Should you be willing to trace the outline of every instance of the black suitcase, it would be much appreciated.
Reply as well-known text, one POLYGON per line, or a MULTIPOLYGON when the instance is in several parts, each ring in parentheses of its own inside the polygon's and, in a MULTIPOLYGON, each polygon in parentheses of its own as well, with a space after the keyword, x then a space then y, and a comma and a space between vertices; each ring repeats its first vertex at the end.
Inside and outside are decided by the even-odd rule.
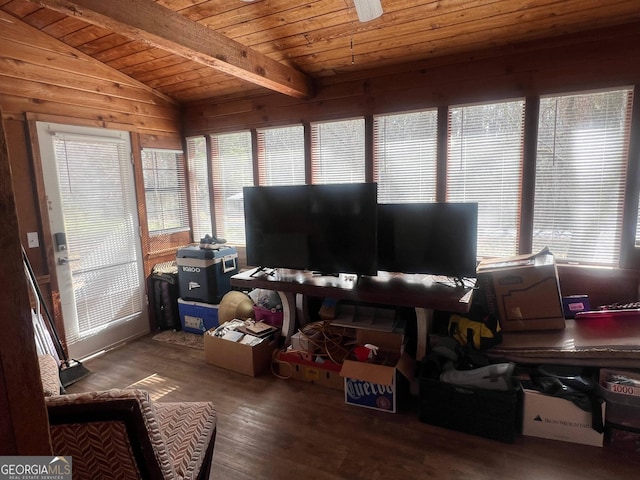
POLYGON ((155 322, 156 328, 165 330, 169 329, 180 330, 181 326, 178 309, 179 284, 177 263, 173 262, 166 262, 154 265, 149 279, 150 309, 150 314, 155 322))

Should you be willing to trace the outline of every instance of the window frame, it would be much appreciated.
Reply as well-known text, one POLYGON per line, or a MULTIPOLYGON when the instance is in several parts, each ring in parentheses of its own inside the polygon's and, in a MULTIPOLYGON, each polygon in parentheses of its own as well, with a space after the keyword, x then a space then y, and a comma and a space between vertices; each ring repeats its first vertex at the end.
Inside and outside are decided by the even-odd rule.
MULTIPOLYGON (((164 148, 146 147, 141 148, 141 160, 142 182, 144 190, 147 218, 147 234, 151 237, 156 237, 189 231, 191 228, 189 217, 189 208, 187 186, 187 178, 185 174, 185 167, 186 157, 182 150, 164 148), (182 204, 179 209, 183 210, 175 219, 181 223, 179 227, 163 228, 151 231, 149 223, 149 204, 147 196, 148 192, 157 192, 160 190, 166 193, 177 192, 178 202, 182 204), (152 170, 157 178, 157 173, 162 170, 157 168, 157 161, 155 158, 156 153, 175 155, 175 161, 176 185, 169 188, 155 186, 154 188, 150 188, 145 181, 145 172, 152 170), (145 153, 149 152, 154 155, 154 168, 150 169, 145 168, 145 153)), ((164 217, 166 213, 163 208, 162 215, 164 217)))
MULTIPOLYGON (((409 113, 434 108, 438 108, 438 131, 436 201, 446 201, 447 195, 446 175, 448 138, 448 112, 455 105, 440 105, 436 107, 427 106, 419 109, 376 111, 361 115, 346 115, 342 118, 317 118, 312 114, 290 123, 283 122, 278 125, 293 126, 301 123, 304 127, 304 142, 306 159, 305 170, 305 183, 312 183, 313 151, 311 130, 314 124, 364 118, 365 123, 365 181, 373 181, 376 166, 373 139, 373 124, 375 116, 409 113)), ((637 96, 638 89, 636 85, 612 85, 606 88, 597 89, 603 91, 615 90, 628 86, 633 89, 634 95, 631 118, 631 130, 628 148, 629 155, 625 188, 625 197, 619 265, 610 268, 640 270, 640 246, 636 247, 634 243, 636 228, 638 228, 638 201, 640 194, 640 127, 640 102, 637 96)), ((535 189, 535 164, 540 97, 544 96, 540 93, 518 98, 524 99, 524 114, 521 173, 521 189, 519 197, 519 214, 517 218, 518 239, 516 245, 516 254, 529 253, 532 247, 533 217, 535 189)), ((596 89, 554 90, 553 95, 566 95, 587 93, 596 89)), ((513 96, 503 98, 492 98, 478 103, 497 103, 513 100, 513 96)), ((257 159, 257 150, 254 146, 253 161, 254 172, 258 172, 257 159)), ((256 130, 251 130, 254 136, 254 144, 256 130)), ((229 133, 225 130, 218 133, 229 133)))
MULTIPOLYGON (((625 220, 625 206, 629 199, 627 186, 629 181, 629 170, 631 157, 629 153, 632 133, 631 127, 633 106, 637 104, 635 96, 636 92, 633 86, 628 85, 603 89, 593 89, 559 93, 550 95, 538 96, 538 122, 542 122, 541 104, 545 100, 564 100, 573 97, 579 102, 585 97, 617 92, 630 91, 627 100, 627 107, 617 112, 630 122, 625 124, 622 136, 626 136, 626 143, 622 142, 618 165, 620 174, 620 188, 615 192, 620 195, 618 214, 620 214, 620 220, 616 224, 616 229, 619 229, 619 237, 612 243, 614 254, 612 261, 605 261, 597 262, 594 257, 598 253, 587 250, 591 258, 587 260, 580 260, 576 257, 570 258, 564 258, 558 253, 555 259, 557 263, 564 264, 611 267, 622 268, 624 226, 626 221, 632 221, 629 217, 625 220)), ((540 138, 540 129, 538 125, 536 138, 537 144, 536 149, 534 173, 535 182, 533 196, 533 200, 531 242, 535 243, 534 237, 535 231, 536 206, 549 209, 547 197, 543 203, 536 204, 536 189, 540 180, 538 160, 541 156, 538 149, 540 138)), ((554 126, 553 135, 554 155, 555 157, 555 147, 559 142, 555 140, 559 134, 563 143, 586 127, 576 124, 571 125, 569 130, 559 130, 554 126)), ((596 161, 597 157, 588 152, 585 157, 572 155, 566 165, 575 167, 575 159, 596 161)), ((588 112, 590 117, 602 121, 601 117, 594 108, 588 112)), ((576 121, 576 116, 563 116, 562 119, 566 121, 576 121)), ((587 237, 586 243, 594 243, 593 235, 587 237)), ((605 133, 608 139, 614 131, 607 129, 605 133)), ((552 252, 558 252, 557 246, 550 246, 552 252)), ((584 245, 579 244, 580 253, 584 252, 584 245)), ((593 175, 597 169, 592 169, 587 171, 593 175)), ((608 142, 602 145, 616 146, 608 142)), ((606 172, 614 173, 615 169, 610 169, 606 172)), ((601 203, 598 203, 598 209, 603 208, 601 203)), ((576 203, 569 202, 575 209, 576 203)), ((601 215, 596 219, 601 222, 601 215)), ((560 114, 556 113, 555 119, 560 114)), ((605 122, 608 116, 604 116, 605 122)), ((553 171, 551 176, 555 178, 553 171)), ((541 248, 539 244, 536 248, 541 248)))

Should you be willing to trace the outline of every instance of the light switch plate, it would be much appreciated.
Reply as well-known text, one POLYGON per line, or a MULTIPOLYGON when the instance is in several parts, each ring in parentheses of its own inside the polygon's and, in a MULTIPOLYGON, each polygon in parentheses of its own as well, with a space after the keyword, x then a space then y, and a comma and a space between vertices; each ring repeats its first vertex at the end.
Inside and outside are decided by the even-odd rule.
POLYGON ((38 234, 37 232, 29 232, 27 233, 28 247, 31 248, 35 248, 39 247, 39 243, 38 234))

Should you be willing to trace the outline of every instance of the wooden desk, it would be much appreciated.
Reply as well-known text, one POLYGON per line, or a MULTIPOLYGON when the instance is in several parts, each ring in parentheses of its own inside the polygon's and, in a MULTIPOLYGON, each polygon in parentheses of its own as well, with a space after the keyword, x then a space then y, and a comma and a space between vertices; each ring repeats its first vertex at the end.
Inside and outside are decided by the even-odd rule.
POLYGON ((632 368, 637 369, 640 365, 640 322, 636 319, 566 319, 566 328, 562 330, 547 331, 503 332, 503 342, 487 350, 488 356, 524 364, 558 364, 578 366, 622 368, 632 368))
POLYGON ((469 310, 472 288, 445 284, 439 281, 442 277, 381 272, 376 276, 359 276, 343 274, 337 277, 316 275, 306 271, 279 269, 267 272, 254 269, 233 275, 230 281, 232 286, 248 289, 258 288, 277 291, 282 300, 283 310, 283 333, 287 339, 294 335, 296 314, 301 324, 307 323, 306 297, 329 298, 384 305, 411 307, 415 308, 417 320, 417 345, 416 358, 421 359, 426 351, 427 336, 433 315, 433 309, 463 314, 469 310))

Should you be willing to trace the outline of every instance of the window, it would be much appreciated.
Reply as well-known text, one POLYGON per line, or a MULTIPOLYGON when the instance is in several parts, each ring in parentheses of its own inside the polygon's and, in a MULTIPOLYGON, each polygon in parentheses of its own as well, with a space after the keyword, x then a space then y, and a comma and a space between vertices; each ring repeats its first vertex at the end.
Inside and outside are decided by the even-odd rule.
POLYGON ((144 148, 142 152, 142 164, 149 235, 157 235, 188 230, 189 226, 187 206, 183 154, 179 151, 144 148))
POLYGON ((366 182, 370 178, 378 184, 378 202, 384 203, 434 202, 442 191, 447 202, 477 202, 479 207, 477 252, 480 258, 519 255, 519 246, 531 244, 532 252, 548 247, 560 261, 621 267, 621 248, 636 248, 633 254, 622 257, 628 268, 640 257, 640 228, 633 229, 633 222, 640 226, 640 217, 625 198, 626 188, 635 196, 640 188, 627 172, 633 88, 619 88, 605 91, 549 96, 540 98, 537 138, 529 140, 537 146, 536 158, 529 159, 536 178, 528 178, 523 190, 524 99, 448 107, 446 155, 438 150, 445 133, 437 130, 444 124, 436 109, 373 116, 370 166, 365 157, 365 118, 311 123, 308 137, 302 125, 257 129, 256 165, 251 161, 251 132, 212 136, 213 163, 210 175, 215 195, 217 235, 244 243, 241 185, 252 185, 253 171, 258 172, 260 185, 302 184, 310 177, 313 184, 366 182), (521 238, 520 225, 532 228, 532 238, 521 238), (633 218, 622 218, 624 206, 633 218), (310 150, 312 159, 305 158, 306 148, 310 150))
POLYGON ((540 107, 536 167, 533 245, 535 251, 547 245, 557 258, 573 262, 582 262, 617 266, 619 259, 631 109, 633 93, 631 89, 541 98, 540 107))
POLYGON ((375 116, 373 140, 374 144, 374 179, 378 184, 378 202, 383 203, 433 202, 436 198, 437 125, 437 109, 427 111, 375 116))
POLYGON ((205 137, 191 137, 186 139, 188 171, 189 178, 191 209, 191 219, 193 228, 192 237, 192 242, 198 242, 206 235, 212 233, 211 205, 209 191, 209 179, 205 137))
POLYGON ((251 135, 249 131, 243 132, 211 135, 212 185, 214 194, 215 216, 215 236, 224 239, 233 244, 244 245, 245 241, 243 187, 253 185, 253 172, 251 135))
POLYGON ((304 129, 302 125, 257 130, 258 152, 259 185, 299 185, 305 183, 304 129))
POLYGON ((365 182, 365 128, 364 119, 346 120, 311 124, 312 174, 312 183, 317 184, 365 182))
POLYGON ((517 251, 520 204, 523 135, 524 113, 524 100, 470 106, 452 107, 449 113, 449 137, 447 179, 447 202, 478 202, 478 256, 483 257, 516 255, 517 251))

